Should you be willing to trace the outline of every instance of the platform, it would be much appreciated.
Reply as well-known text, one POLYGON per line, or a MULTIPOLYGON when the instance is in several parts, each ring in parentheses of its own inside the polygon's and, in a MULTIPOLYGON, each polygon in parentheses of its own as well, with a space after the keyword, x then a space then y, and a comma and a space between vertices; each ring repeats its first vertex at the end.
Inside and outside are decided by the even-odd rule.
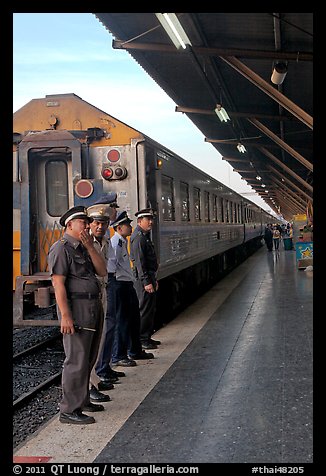
POLYGON ((33 458, 48 458, 50 463, 277 463, 296 464, 313 462, 312 379, 312 301, 313 273, 297 269, 295 252, 284 250, 269 252, 263 247, 166 326, 153 336, 163 342, 154 352, 155 360, 139 361, 136 367, 125 369, 126 374, 109 394, 112 401, 104 404, 107 411, 94 415, 97 423, 83 426, 60 424, 57 416, 15 452, 16 462, 33 458))

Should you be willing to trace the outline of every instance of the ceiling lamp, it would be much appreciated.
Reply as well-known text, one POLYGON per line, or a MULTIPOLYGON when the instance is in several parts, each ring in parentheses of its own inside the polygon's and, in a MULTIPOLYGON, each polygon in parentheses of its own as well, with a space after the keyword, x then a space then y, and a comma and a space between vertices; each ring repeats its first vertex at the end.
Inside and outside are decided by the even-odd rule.
POLYGON ((154 13, 168 35, 177 49, 181 48, 186 49, 186 45, 192 45, 187 35, 177 17, 175 13, 154 13))
POLYGON ((283 62, 279 62, 275 64, 273 70, 271 77, 271 82, 274 84, 278 85, 282 84, 284 80, 287 73, 287 65, 283 62))
POLYGON ((230 118, 227 112, 224 107, 223 108, 221 104, 217 104, 215 110, 214 110, 216 114, 217 115, 221 122, 225 122, 230 121, 230 118))
POLYGON ((240 153, 245 153, 246 151, 246 149, 244 145, 240 143, 238 143, 237 146, 237 148, 240 153))

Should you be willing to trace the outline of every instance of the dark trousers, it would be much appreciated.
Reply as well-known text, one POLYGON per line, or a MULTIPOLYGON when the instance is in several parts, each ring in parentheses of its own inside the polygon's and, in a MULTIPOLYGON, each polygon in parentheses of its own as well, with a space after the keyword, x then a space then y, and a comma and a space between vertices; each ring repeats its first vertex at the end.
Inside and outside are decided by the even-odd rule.
MULTIPOLYGON (((60 404, 60 412, 71 413, 82 408, 90 402, 89 397, 89 384, 90 374, 96 360, 101 337, 101 333, 103 321, 103 311, 102 304, 99 300, 97 304, 97 310, 98 322, 96 331, 81 330, 72 334, 63 334, 63 343, 65 354, 62 376, 62 398, 60 404)), ((78 305, 84 306, 85 301, 80 301, 76 306, 78 311, 78 305)))
POLYGON ((143 285, 141 281, 137 279, 134 285, 137 293, 139 303, 140 317, 140 339, 142 343, 148 342, 152 335, 154 331, 154 323, 156 308, 156 292, 152 293, 146 292, 143 285))
POLYGON ((116 297, 115 286, 116 280, 114 276, 109 273, 108 275, 107 292, 107 312, 104 321, 103 334, 99 353, 95 369, 96 374, 101 378, 108 378, 110 374, 111 369, 110 365, 112 354, 115 330, 117 324, 116 313, 116 297))
POLYGON ((278 238, 273 238, 274 246, 275 250, 278 250, 279 249, 280 239, 278 238))
POLYGON ((140 339, 140 318, 138 298, 132 282, 130 281, 119 281, 117 280, 115 284, 116 298, 116 313, 117 323, 113 347, 112 358, 113 363, 126 358, 130 355, 130 357, 135 356, 140 353, 142 349, 140 339))
POLYGON ((273 239, 271 238, 265 238, 266 245, 269 251, 272 251, 273 247, 273 239))

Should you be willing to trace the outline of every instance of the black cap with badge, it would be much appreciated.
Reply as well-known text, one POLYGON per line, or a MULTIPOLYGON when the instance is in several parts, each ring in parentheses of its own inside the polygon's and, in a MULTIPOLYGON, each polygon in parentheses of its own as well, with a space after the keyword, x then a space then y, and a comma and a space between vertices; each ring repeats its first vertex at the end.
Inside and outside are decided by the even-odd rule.
POLYGON ((147 209, 143 209, 136 212, 135 215, 138 218, 147 217, 151 218, 155 218, 156 214, 156 212, 151 208, 145 208, 147 209))
POLYGON ((132 221, 128 216, 126 211, 123 211, 119 213, 117 217, 114 221, 110 223, 110 227, 111 226, 114 228, 119 225, 126 224, 130 224, 132 221))
POLYGON ((111 206, 109 207, 119 208, 119 206, 117 204, 117 193, 115 192, 108 192, 108 193, 102 196, 92 204, 94 205, 101 204, 105 204, 111 206))
POLYGON ((63 214, 60 219, 59 222, 61 226, 66 227, 67 224, 70 220, 79 218, 80 219, 88 219, 89 222, 93 220, 87 215, 87 211, 85 207, 83 206, 75 206, 70 209, 63 214))
POLYGON ((94 204, 88 207, 87 210, 88 216, 94 220, 102 222, 109 222, 110 218, 110 208, 119 208, 116 202, 117 198, 117 193, 113 192, 109 192, 108 194, 104 195, 100 198, 94 202, 94 204))

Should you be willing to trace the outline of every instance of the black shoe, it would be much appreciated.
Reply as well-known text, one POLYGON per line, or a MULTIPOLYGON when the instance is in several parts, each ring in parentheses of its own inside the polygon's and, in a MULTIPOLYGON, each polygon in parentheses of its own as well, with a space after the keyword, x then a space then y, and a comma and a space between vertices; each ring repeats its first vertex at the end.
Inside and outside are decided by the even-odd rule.
POLYGON ((109 374, 108 376, 104 377, 98 377, 102 380, 100 381, 111 382, 113 384, 117 382, 118 380, 118 376, 116 376, 109 374))
POLYGON ((90 412, 95 412, 104 411, 104 406, 100 404, 95 404, 91 402, 89 404, 83 407, 83 411, 90 412))
POLYGON ((146 353, 143 349, 139 354, 133 355, 130 356, 131 359, 136 360, 140 360, 153 359, 154 357, 155 356, 151 353, 146 353))
POLYGON ((107 380, 101 380, 98 384, 98 390, 103 391, 114 389, 114 386, 111 381, 107 380))
POLYGON ((108 371, 109 376, 117 377, 117 378, 121 377, 125 377, 126 375, 125 373, 120 371, 116 371, 112 369, 110 369, 109 373, 108 371))
POLYGON ((112 365, 128 367, 132 367, 137 365, 137 364, 134 360, 127 358, 123 359, 122 359, 116 362, 112 363, 112 365))
POLYGON ((98 390, 93 384, 90 390, 90 399, 91 401, 96 403, 99 402, 107 402, 111 400, 110 396, 108 395, 106 395, 98 391, 98 390))
POLYGON ((61 423, 80 424, 88 424, 95 423, 95 419, 91 416, 86 415, 84 414, 80 411, 74 411, 76 412, 68 413, 60 413, 59 420, 61 423))
POLYGON ((157 349, 157 345, 149 341, 145 342, 142 342, 142 348, 147 350, 148 349, 157 349))
POLYGON ((161 345, 161 341, 152 339, 151 337, 150 340, 149 338, 150 343, 157 345, 161 345))

